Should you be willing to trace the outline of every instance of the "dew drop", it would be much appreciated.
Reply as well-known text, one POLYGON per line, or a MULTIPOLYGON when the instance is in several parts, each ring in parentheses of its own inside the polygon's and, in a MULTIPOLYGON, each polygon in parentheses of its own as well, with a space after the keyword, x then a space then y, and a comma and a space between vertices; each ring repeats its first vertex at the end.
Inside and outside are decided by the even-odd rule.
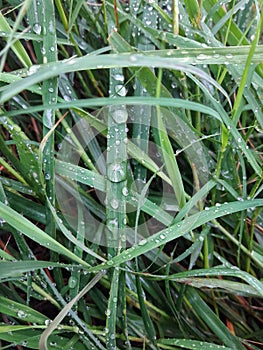
POLYGON ((26 317, 26 313, 22 310, 18 310, 17 315, 19 318, 25 318, 26 317))
POLYGON ((107 309, 105 313, 107 317, 108 315, 108 318, 111 314, 111 310, 109 309, 107 309))
POLYGON ((199 60, 203 60, 207 59, 207 56, 203 54, 201 54, 197 56, 198 61, 199 60))
POLYGON ((146 244, 148 242, 146 241, 148 240, 144 239, 142 240, 137 244, 141 246, 142 246, 146 244))
POLYGON ((41 33, 41 29, 42 31, 41 25, 39 23, 35 23, 33 26, 33 30, 36 34, 40 35, 41 33))
POLYGON ((124 197, 128 196, 129 192, 128 188, 127 187, 123 187, 122 192, 123 196, 126 196, 124 197))
POLYGON ((119 206, 119 201, 116 199, 112 199, 110 203, 110 204, 113 209, 117 209, 119 206))
POLYGON ((124 123, 126 122, 128 118, 128 114, 126 109, 124 108, 122 109, 118 109, 112 112, 111 115, 115 122, 120 123, 124 123))
POLYGON ((115 91, 118 95, 124 97, 122 96, 126 96, 127 92, 127 90, 124 85, 119 85, 121 84, 115 86, 115 91))
POLYGON ((107 171, 107 176, 110 181, 115 182, 119 182, 125 180, 126 176, 126 169, 124 165, 120 162, 115 162, 117 163, 113 163, 109 164, 107 171))
POLYGON ((71 276, 68 281, 68 287, 71 289, 75 288, 75 287, 77 283, 77 279, 76 278, 71 276))

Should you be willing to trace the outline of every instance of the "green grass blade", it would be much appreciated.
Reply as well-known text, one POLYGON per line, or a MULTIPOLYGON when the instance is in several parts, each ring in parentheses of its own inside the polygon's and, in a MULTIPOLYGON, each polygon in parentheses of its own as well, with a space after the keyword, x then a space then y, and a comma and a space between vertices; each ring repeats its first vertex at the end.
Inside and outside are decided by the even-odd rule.
POLYGON ((160 346, 164 345, 168 345, 172 346, 173 349, 175 345, 178 348, 184 348, 194 350, 196 349, 201 350, 212 350, 210 349, 217 350, 229 350, 232 348, 224 346, 206 342, 202 341, 185 339, 160 339, 158 342, 160 346))
POLYGON ((238 202, 234 202, 223 204, 220 206, 211 207, 197 214, 195 214, 178 223, 173 225, 165 230, 161 231, 147 239, 135 246, 123 252, 119 255, 115 257, 109 262, 105 266, 105 264, 90 268, 88 271, 92 272, 96 272, 109 267, 118 265, 119 264, 141 255, 148 251, 153 249, 172 240, 182 236, 192 230, 214 219, 237 212, 248 209, 248 208, 262 206, 263 204, 263 200, 259 199, 257 200, 238 202))
POLYGON ((11 208, 0 202, 0 214, 3 219, 18 231, 23 233, 26 236, 33 240, 39 244, 48 248, 56 252, 64 255, 70 259, 83 265, 84 266, 88 266, 88 264, 59 243, 43 231, 21 215, 15 211, 11 208))
MULTIPOLYGON (((42 334, 39 341, 39 348, 44 350, 48 350, 47 343, 47 339, 50 335, 57 327, 65 317, 76 302, 86 294, 103 276, 104 272, 100 272, 80 291, 78 295, 69 302, 60 312, 53 321, 46 329, 42 334)), ((96 346, 100 349, 104 349, 100 343, 93 335, 89 330, 89 334, 91 338, 95 342, 96 346)))

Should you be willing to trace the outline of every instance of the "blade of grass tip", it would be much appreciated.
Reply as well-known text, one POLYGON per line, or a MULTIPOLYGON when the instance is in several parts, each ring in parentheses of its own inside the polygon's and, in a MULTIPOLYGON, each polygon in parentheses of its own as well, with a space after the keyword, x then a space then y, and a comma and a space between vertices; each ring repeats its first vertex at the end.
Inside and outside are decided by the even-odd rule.
MULTIPOLYGON (((0 279, 4 279, 10 277, 20 275, 26 272, 28 272, 36 270, 43 268, 47 268, 48 266, 61 267, 65 267, 65 268, 70 266, 72 265, 57 263, 56 262, 33 260, 34 261, 30 260, 31 261, 14 261, 13 260, 11 265, 10 262, 2 261, 0 261, 0 279)), ((11 258, 12 260, 15 258, 12 258, 9 254, 9 259, 11 258)))
MULTIPOLYGON (((85 295, 88 291, 94 287, 96 283, 98 283, 104 274, 104 273, 105 272, 101 271, 80 291, 78 295, 69 302, 59 313, 42 334, 39 341, 39 349, 44 350, 48 350, 49 348, 47 345, 47 340, 51 333, 53 332, 66 316, 76 302, 85 295)), ((104 349, 97 340, 92 334, 91 331, 89 331, 91 338, 99 349, 104 349)), ((90 349, 93 347, 90 343, 90 349)))

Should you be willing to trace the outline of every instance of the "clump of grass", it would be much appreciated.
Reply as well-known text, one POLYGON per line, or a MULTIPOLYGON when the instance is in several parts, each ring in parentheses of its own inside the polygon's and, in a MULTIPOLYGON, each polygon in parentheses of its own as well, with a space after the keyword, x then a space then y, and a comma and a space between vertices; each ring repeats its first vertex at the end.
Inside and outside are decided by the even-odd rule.
POLYGON ((26 0, 22 3, 10 0, 1 2, 0 33, 1 40, 0 109, 0 245, 0 309, 1 313, 0 336, 1 349, 42 349, 260 349, 262 345, 262 242, 263 203, 262 194, 262 132, 263 126, 262 101, 263 81, 261 36, 262 24, 262 4, 258 1, 144 1, 89 3, 77 1, 26 0))

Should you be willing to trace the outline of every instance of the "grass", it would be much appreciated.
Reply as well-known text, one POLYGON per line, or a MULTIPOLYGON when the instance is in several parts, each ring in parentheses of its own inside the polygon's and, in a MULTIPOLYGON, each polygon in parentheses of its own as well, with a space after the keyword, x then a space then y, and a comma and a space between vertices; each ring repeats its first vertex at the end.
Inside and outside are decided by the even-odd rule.
POLYGON ((0 183, 0 349, 238 349, 261 349, 263 344, 262 327, 263 209, 262 134, 263 126, 262 1, 144 1, 132 0, 128 2, 106 1, 101 3, 78 1, 27 0, 23 1, 1 1, 0 24, 0 164, 1 168, 0 183))

